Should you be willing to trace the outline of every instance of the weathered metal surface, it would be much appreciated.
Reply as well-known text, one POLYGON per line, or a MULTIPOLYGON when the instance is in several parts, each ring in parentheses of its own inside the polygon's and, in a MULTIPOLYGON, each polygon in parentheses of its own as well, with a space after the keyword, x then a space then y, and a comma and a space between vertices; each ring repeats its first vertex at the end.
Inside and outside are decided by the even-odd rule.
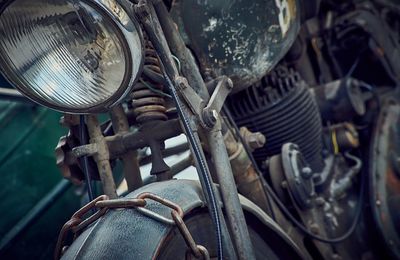
MULTIPOLYGON (((146 1, 141 1, 134 7, 146 31, 148 36, 157 52, 161 61, 164 66, 166 80, 175 103, 179 115, 183 123, 188 140, 190 142, 192 151, 195 156, 195 162, 199 178, 202 185, 207 203, 209 203, 209 209, 214 225, 218 248, 218 255, 221 259, 224 253, 228 253, 228 257, 233 257, 234 252, 231 248, 230 237, 221 235, 226 229, 225 220, 221 218, 222 214, 220 206, 216 203, 215 190, 212 185, 211 178, 204 154, 201 147, 199 137, 197 131, 192 129, 196 126, 194 115, 190 113, 186 105, 181 102, 178 95, 179 87, 174 85, 179 77, 178 69, 173 58, 168 45, 178 45, 182 46, 182 41, 178 36, 173 38, 178 41, 168 43, 164 35, 156 13, 153 6, 154 5, 146 6, 146 1), (225 252, 222 248, 225 247, 225 252)), ((204 82, 202 81, 197 86, 202 86, 200 91, 207 92, 204 82)), ((171 20, 170 14, 166 13, 165 19, 171 20)), ((157 4, 162 6, 161 10, 166 10, 161 1, 157 4)), ((171 27, 171 32, 177 34, 176 28, 171 27)), ((167 25, 173 25, 170 21, 167 25)), ((186 64, 190 66, 193 64, 186 64)), ((198 70, 192 70, 195 72, 198 70)))
POLYGON ((206 106, 202 112, 204 122, 208 127, 212 128, 215 124, 218 118, 218 114, 219 114, 224 104, 226 99, 231 91, 233 87, 233 82, 227 76, 223 76, 219 78, 218 77, 216 86, 212 93, 210 98, 206 106))
POLYGON ((223 137, 220 128, 220 122, 218 121, 214 129, 207 133, 208 138, 211 142, 208 144, 210 148, 213 161, 216 172, 218 183, 224 188, 220 191, 228 221, 228 226, 232 232, 232 236, 236 251, 239 259, 255 259, 255 257, 251 243, 249 232, 245 221, 244 214, 240 205, 239 199, 236 186, 234 179, 232 170, 223 137))
POLYGON ((287 143, 282 146, 282 161, 284 173, 287 185, 292 197, 299 207, 303 210, 312 207, 312 200, 315 196, 314 182, 312 178, 314 173, 312 169, 308 165, 300 151, 298 145, 291 143, 287 143))
POLYGON ((99 123, 97 117, 93 115, 89 115, 87 118, 87 123, 88 131, 90 138, 90 143, 95 143, 97 146, 97 151, 94 156, 102 183, 103 187, 104 194, 112 198, 117 198, 115 181, 114 181, 111 168, 110 161, 109 150, 107 144, 100 128, 99 123))
POLYGON ((386 249, 396 258, 400 258, 400 165, 400 103, 389 100, 382 108, 379 116, 376 122, 372 144, 369 174, 370 204, 372 208, 374 220, 378 228, 379 233, 385 241, 386 249))
MULTIPOLYGON (((239 259, 250 258, 254 258, 254 254, 251 246, 248 232, 244 220, 242 209, 238 205, 238 197, 231 168, 224 141, 221 132, 220 124, 216 118, 216 123, 213 128, 206 134, 212 157, 217 168, 216 169, 220 184, 225 186, 222 195, 225 206, 229 207, 228 212, 228 219, 229 225, 233 234, 234 242, 239 259)), ((169 31, 166 38, 173 51, 179 49, 183 51, 181 54, 175 53, 187 61, 185 65, 188 70, 185 71, 191 76, 188 79, 189 86, 192 85, 199 87, 194 89, 198 95, 206 100, 210 99, 206 86, 200 75, 198 68, 193 59, 189 57, 188 51, 181 37, 179 37, 177 29, 173 24, 171 17, 166 11, 165 6, 161 3, 157 3, 156 7, 158 14, 162 20, 165 32, 169 31)), ((167 55, 163 56, 159 56, 165 65, 172 65, 172 68, 166 70, 167 74, 174 79, 178 76, 175 64, 171 61, 171 57, 167 55)), ((208 189, 208 185, 205 181, 209 182, 209 173, 202 173, 201 169, 207 166, 199 165, 198 161, 195 166, 198 166, 200 180, 204 189, 208 189)), ((197 160, 204 159, 203 151, 200 151, 200 158, 197 160)), ((192 147, 195 152, 199 153, 196 149, 202 149, 198 147, 192 147)), ((220 210, 217 204, 218 215, 220 215, 220 210)), ((198 139, 197 132, 193 138, 198 139)), ((197 145, 200 140, 196 140, 197 145)), ((209 197, 206 201, 210 202, 209 197)), ((160 43, 158 47, 162 47, 160 43)), ((222 219, 222 226, 224 224, 222 219)), ((187 132, 186 134, 192 134, 187 132)))
MULTIPOLYGON (((110 210, 99 220, 83 232, 65 252, 62 259, 124 259, 139 255, 141 259, 159 259, 165 255, 160 255, 165 244, 174 236, 175 232, 174 225, 170 225, 148 217, 139 212, 137 209, 130 208, 128 209, 110 210)), ((126 196, 127 199, 132 198, 136 198, 141 194, 145 192, 150 192, 165 200, 172 201, 182 209, 184 216, 183 220, 187 219, 205 206, 205 203, 199 182, 187 180, 173 180, 165 182, 150 184, 135 191, 126 196)), ((279 228, 277 224, 273 221, 255 205, 244 197, 240 197, 240 201, 242 202, 247 213, 246 217, 254 217, 249 225, 259 220, 262 224, 256 232, 265 234, 265 237, 270 237, 269 245, 276 255, 293 259, 301 259, 303 255, 300 251, 285 233, 279 228)), ((171 208, 163 206, 156 202, 148 199, 146 208, 160 215, 167 217, 171 215, 171 208)), ((184 257, 185 251, 181 243, 179 251, 184 253, 177 258, 184 257)), ((197 234, 192 234, 196 241, 197 234)), ((211 257, 216 253, 213 249, 211 257)), ((213 239, 208 236, 209 241, 213 239)), ((202 227, 203 230, 208 227, 202 227)))
MULTIPOLYGON (((259 175, 257 173, 242 143, 236 141, 233 134, 231 130, 228 130, 224 136, 224 140, 226 145, 233 174, 237 188, 240 194, 241 194, 250 200, 269 214, 273 215, 269 206, 269 202, 266 194, 263 188, 263 185, 259 175)), ((253 134, 247 129, 246 135, 243 139, 253 134)))
POLYGON ((173 3, 172 12, 183 35, 188 41, 188 45, 192 47, 199 61, 203 72, 209 72, 214 76, 226 75, 232 79, 235 86, 234 91, 237 91, 254 83, 267 73, 282 57, 296 38, 300 21, 300 9, 298 1, 293 0, 273 1, 258 0, 249 2, 244 0, 234 1, 208 1, 180 0, 173 3))
MULTIPOLYGON (((123 171, 126 182, 127 182, 128 190, 131 191, 142 186, 143 182, 141 177, 138 159, 138 156, 136 150, 129 150, 121 156, 123 163, 123 171)), ((114 131, 117 135, 122 135, 129 132, 129 127, 128 120, 126 116, 122 106, 118 104, 118 106, 114 108, 111 112, 111 118, 112 124, 114 131)))
POLYGON ((168 95, 163 92, 163 85, 164 81, 161 70, 160 64, 156 52, 150 42, 146 42, 144 71, 138 83, 134 86, 131 94, 133 109, 138 123, 143 123, 156 120, 167 120, 166 110, 164 97, 168 95))

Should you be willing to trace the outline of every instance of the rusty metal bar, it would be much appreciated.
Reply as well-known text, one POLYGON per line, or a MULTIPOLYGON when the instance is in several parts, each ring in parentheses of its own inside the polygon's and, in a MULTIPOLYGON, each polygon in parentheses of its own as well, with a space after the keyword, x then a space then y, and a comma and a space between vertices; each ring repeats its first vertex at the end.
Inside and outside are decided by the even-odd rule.
POLYGON ((224 253, 228 255, 229 259, 234 259, 234 251, 231 244, 226 225, 222 217, 222 211, 219 204, 216 202, 215 193, 215 188, 211 182, 211 178, 205 158, 204 154, 200 146, 200 142, 196 128, 195 117, 190 112, 185 105, 182 104, 175 88, 176 80, 180 77, 171 53, 167 45, 165 47, 165 38, 154 10, 153 5, 149 4, 145 0, 141 0, 135 7, 135 11, 141 22, 147 34, 158 54, 163 64, 167 76, 165 77, 177 107, 178 112, 183 122, 187 136, 191 144, 191 149, 196 158, 196 166, 199 173, 199 177, 212 219, 214 223, 217 235, 218 251, 218 256, 221 260, 224 253), (222 250, 222 244, 224 244, 225 250, 222 250))
MULTIPOLYGON (((221 187, 221 193, 225 209, 228 214, 228 222, 233 235, 233 239, 239 259, 253 259, 255 258, 249 234, 240 203, 229 160, 226 148, 221 131, 219 121, 207 135, 207 137, 217 174, 221 187)), ((209 95, 206 86, 202 78, 195 61, 180 36, 163 2, 160 1, 153 4, 161 22, 161 25, 169 46, 173 52, 181 62, 183 74, 185 75, 189 83, 202 98, 209 100, 209 95)))
POLYGON ((224 204, 224 208, 226 213, 239 259, 255 259, 249 233, 247 227, 247 226, 241 206, 229 159, 223 137, 220 130, 219 123, 219 121, 212 131, 208 132, 209 145, 218 181, 221 187, 220 190, 224 204))
MULTIPOLYGON (((121 157, 123 164, 123 170, 124 176, 126 180, 128 188, 128 191, 132 191, 142 186, 143 186, 143 181, 141 177, 137 153, 138 152, 132 149, 121 155, 121 157)), ((129 126, 127 118, 121 105, 119 105, 111 110, 111 119, 114 131, 116 135, 122 135, 129 132, 129 126)))
MULTIPOLYGON (((187 151, 189 151, 189 144, 187 143, 183 143, 173 147, 167 148, 163 150, 162 151, 162 156, 165 158, 175 155, 181 154, 187 151)), ((150 163, 151 161, 151 155, 147 155, 140 158, 139 161, 140 166, 142 166, 150 163)))
POLYGON ((99 173, 100 177, 103 187, 104 194, 108 196, 109 198, 113 199, 117 198, 116 187, 113 177, 110 163, 109 158, 109 152, 107 144, 101 130, 97 117, 94 115, 88 115, 87 118, 87 123, 88 131, 90 139, 90 143, 95 143, 97 146, 97 153, 93 156, 98 168, 99 173))
POLYGON ((183 131, 182 131, 179 119, 174 119, 167 121, 160 121, 153 123, 148 123, 146 124, 136 132, 131 132, 118 136, 106 137, 107 144, 110 152, 110 156, 113 158, 120 156, 130 150, 134 150, 139 149, 145 147, 149 145, 150 141, 163 141, 170 138, 180 135, 183 131))

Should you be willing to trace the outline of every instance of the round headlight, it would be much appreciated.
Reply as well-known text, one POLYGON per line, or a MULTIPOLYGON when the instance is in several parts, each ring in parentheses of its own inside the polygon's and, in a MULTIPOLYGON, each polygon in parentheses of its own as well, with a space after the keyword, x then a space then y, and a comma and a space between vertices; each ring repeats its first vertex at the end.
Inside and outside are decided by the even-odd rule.
POLYGON ((0 69, 14 86, 31 99, 43 105, 60 111, 74 113, 102 112, 121 101, 128 93, 141 71, 143 63, 143 51, 142 36, 136 21, 126 13, 124 9, 114 0, 81 1, 77 0, 9 0, 6 6, 0 9, 0 69))

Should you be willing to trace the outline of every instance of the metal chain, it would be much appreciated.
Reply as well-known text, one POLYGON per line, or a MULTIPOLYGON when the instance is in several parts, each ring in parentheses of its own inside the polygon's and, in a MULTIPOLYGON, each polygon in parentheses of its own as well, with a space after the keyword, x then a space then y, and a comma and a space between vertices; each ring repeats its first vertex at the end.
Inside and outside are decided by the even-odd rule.
POLYGON ((198 245, 195 242, 186 225, 183 220, 183 212, 182 208, 178 205, 168 200, 151 193, 146 192, 139 195, 137 199, 150 199, 170 208, 171 208, 171 214, 172 220, 160 215, 160 214, 154 212, 143 207, 138 209, 141 213, 158 221, 168 224, 177 226, 192 254, 197 258, 203 257, 203 259, 209 260, 210 258, 208 251, 204 246, 198 245))
POLYGON ((70 220, 65 223, 60 232, 56 246, 54 258, 57 260, 61 257, 63 253, 68 247, 65 243, 66 238, 71 231, 74 235, 74 240, 84 228, 96 221, 110 209, 121 208, 135 208, 144 215, 145 215, 158 221, 170 225, 176 225, 183 237, 190 251, 186 258, 191 258, 190 254, 198 258, 202 257, 204 259, 209 260, 210 258, 208 251, 204 246, 196 244, 193 238, 183 220, 183 210, 179 205, 158 196, 152 193, 146 192, 141 194, 136 198, 130 198, 114 199, 110 200, 108 196, 102 195, 87 204, 80 209, 72 216, 70 220), (157 213, 146 208, 147 203, 145 199, 152 200, 161 204, 171 209, 171 215, 172 219, 167 218, 157 213), (95 208, 99 209, 94 214, 84 219, 85 215, 95 208))

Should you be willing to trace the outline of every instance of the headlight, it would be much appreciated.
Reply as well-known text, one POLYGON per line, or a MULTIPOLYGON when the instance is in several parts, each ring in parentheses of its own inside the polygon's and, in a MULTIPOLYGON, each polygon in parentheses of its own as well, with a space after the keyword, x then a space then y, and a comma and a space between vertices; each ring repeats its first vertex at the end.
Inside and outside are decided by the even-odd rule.
POLYGON ((127 94, 141 71, 143 63, 143 51, 142 36, 137 24, 115 0, 97 0, 93 1, 65 0, 16 0, 7 2, 6 6, 0 9, 0 69, 14 86, 34 101, 51 108, 65 112, 76 113, 102 112, 121 101, 127 94))

